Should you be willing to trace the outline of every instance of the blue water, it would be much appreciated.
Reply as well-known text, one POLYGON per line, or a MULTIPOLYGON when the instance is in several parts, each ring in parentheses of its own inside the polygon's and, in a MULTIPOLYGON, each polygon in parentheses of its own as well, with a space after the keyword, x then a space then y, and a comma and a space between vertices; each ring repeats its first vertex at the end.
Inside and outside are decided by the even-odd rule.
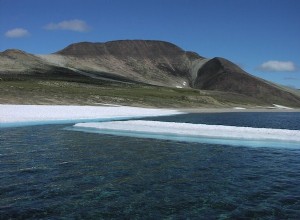
MULTIPOLYGON (((289 219, 300 219, 300 150, 281 148, 260 148, 242 147, 219 144, 207 144, 106 135, 66 130, 70 125, 50 125, 0 129, 0 219, 133 219, 159 219, 163 218, 178 219, 289 219)), ((221 114, 192 114, 158 118, 155 120, 257 127, 268 127, 300 130, 300 113, 223 113, 221 114)))
POLYGON ((147 118, 147 120, 153 120, 171 122, 173 121, 178 122, 200 124, 219 125, 238 126, 243 127, 266 128, 285 129, 296 130, 300 130, 300 112, 293 113, 287 112, 271 112, 253 113, 239 112, 237 113, 211 113, 199 114, 195 113, 191 114, 185 114, 173 116, 166 116, 147 118))

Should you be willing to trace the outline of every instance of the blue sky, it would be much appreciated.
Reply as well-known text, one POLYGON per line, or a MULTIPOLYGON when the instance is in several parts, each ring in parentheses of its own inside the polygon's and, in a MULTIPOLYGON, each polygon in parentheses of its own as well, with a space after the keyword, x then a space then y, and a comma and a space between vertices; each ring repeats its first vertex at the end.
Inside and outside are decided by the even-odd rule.
POLYGON ((84 41, 99 42, 122 39, 143 39, 162 40, 171 42, 186 50, 194 51, 205 57, 224 57, 236 63, 249 73, 285 85, 300 88, 300 0, 295 0, 0 0, 0 51, 10 48, 15 48, 36 54, 45 54, 52 53, 61 49, 72 43, 84 41))

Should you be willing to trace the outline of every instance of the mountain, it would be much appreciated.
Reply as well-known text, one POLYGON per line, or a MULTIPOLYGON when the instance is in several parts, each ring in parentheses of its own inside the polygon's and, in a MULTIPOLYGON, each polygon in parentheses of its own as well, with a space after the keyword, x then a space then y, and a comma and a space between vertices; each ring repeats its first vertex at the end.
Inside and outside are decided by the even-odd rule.
POLYGON ((194 52, 186 51, 175 45, 169 42, 146 40, 122 40, 103 43, 95 43, 85 42, 72 44, 61 50, 55 53, 47 55, 34 55, 18 50, 7 50, 0 53, 0 77, 11 75, 21 75, 45 77, 55 75, 57 76, 89 78, 100 81, 106 81, 124 83, 145 84, 175 88, 181 88, 221 92, 232 94, 240 95, 258 100, 258 103, 275 104, 287 104, 290 106, 300 106, 300 97, 296 94, 272 83, 262 79, 252 76, 233 63, 223 58, 217 57, 210 59, 205 58, 194 52))
POLYGON ((195 53, 185 51, 173 44, 167 42, 157 41, 152 41, 136 40, 132 41, 126 40, 121 41, 115 41, 104 43, 88 43, 88 42, 73 44, 60 51, 57 52, 56 55, 63 56, 68 58, 68 66, 84 71, 97 73, 102 72, 109 73, 112 75, 121 76, 132 80, 150 84, 175 87, 189 87, 192 80, 191 78, 190 69, 193 61, 204 59, 195 53))
POLYGON ((193 87, 204 90, 213 90, 231 92, 242 94, 256 98, 268 102, 276 103, 277 102, 288 101, 292 103, 299 103, 299 97, 281 87, 277 86, 274 84, 265 80, 255 77, 249 74, 233 63, 223 58, 216 57, 216 58, 211 59, 200 68, 197 73, 197 78, 195 79, 193 87))
POLYGON ((38 69, 42 70, 47 69, 47 65, 45 65, 45 62, 39 58, 31 54, 29 54, 23 51, 14 49, 8 49, 1 53, 0 54, 0 72, 3 73, 16 73, 20 74, 25 73, 30 73, 36 69, 38 69))

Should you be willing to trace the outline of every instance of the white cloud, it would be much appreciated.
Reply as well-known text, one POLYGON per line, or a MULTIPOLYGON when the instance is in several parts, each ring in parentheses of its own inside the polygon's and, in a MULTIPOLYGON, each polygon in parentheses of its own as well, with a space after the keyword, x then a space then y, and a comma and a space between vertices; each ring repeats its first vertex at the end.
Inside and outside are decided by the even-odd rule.
POLYGON ((6 37, 11 38, 18 38, 25 37, 30 35, 28 30, 21 28, 17 28, 9 30, 8 30, 5 34, 6 37))
POLYGON ((259 69, 263 71, 281 72, 289 72, 297 70, 295 64, 291 61, 278 61, 272 60, 270 61, 265 62, 259 66, 259 69))
POLYGON ((50 30, 67 30, 80 32, 84 32, 89 30, 89 28, 85 21, 80 20, 76 19, 72 20, 68 20, 62 21, 58 23, 50 23, 45 26, 45 29, 50 30))

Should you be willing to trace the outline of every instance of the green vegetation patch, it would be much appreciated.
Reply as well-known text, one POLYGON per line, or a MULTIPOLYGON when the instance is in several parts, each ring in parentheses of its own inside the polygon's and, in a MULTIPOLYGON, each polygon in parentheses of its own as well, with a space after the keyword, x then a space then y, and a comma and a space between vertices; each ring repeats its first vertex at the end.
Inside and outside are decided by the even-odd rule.
POLYGON ((152 86, 144 84, 122 83, 117 82, 96 80, 85 77, 49 77, 36 77, 16 76, 0 77, 0 103, 23 104, 65 104, 88 105, 114 104, 138 106, 169 107, 227 107, 239 105, 240 106, 263 104, 252 98, 238 94, 213 91, 202 91, 194 89, 161 87, 157 86, 152 86))

